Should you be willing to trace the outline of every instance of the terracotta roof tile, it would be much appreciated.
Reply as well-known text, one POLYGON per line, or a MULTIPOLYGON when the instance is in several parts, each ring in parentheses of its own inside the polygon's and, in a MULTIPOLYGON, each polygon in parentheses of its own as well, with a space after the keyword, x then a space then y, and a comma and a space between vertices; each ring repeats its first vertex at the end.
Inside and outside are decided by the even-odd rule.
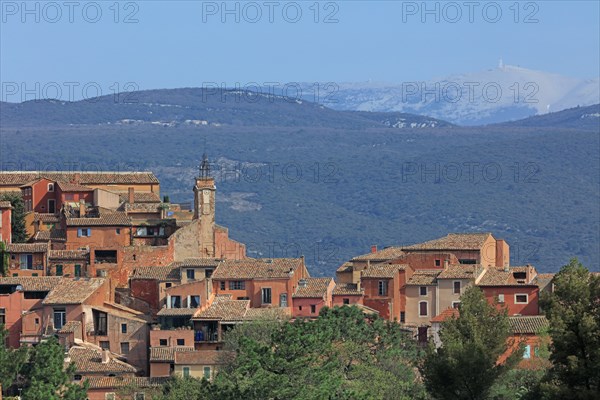
POLYGON ((34 236, 32 241, 41 242, 47 242, 49 241, 62 242, 66 241, 66 232, 61 229, 53 229, 46 231, 38 231, 34 236))
POLYGON ((353 270, 353 265, 355 265, 351 262, 344 262, 341 266, 337 268, 336 272, 349 272, 353 270))
POLYGON ((180 270, 178 266, 168 265, 170 266, 137 267, 134 271, 133 275, 130 279, 147 279, 163 281, 180 281, 180 270))
POLYGON ((53 288, 43 301, 43 304, 81 304, 105 283, 105 278, 84 278, 86 279, 76 278, 72 279, 68 278, 63 278, 58 285, 53 288))
POLYGON ((7 186, 22 185, 37 180, 42 177, 52 181, 73 182, 77 173, 79 176, 79 184, 83 185, 100 184, 158 184, 159 182, 155 175, 150 172, 115 172, 111 171, 101 172, 90 172, 82 171, 78 172, 74 171, 70 172, 55 171, 51 172, 47 171, 5 171, 0 173, 0 186, 7 186))
POLYGON ((544 290, 549 287, 552 283, 555 275, 554 273, 542 273, 544 274, 539 274, 535 277, 534 282, 539 287, 540 291, 544 290))
POLYGON ((176 347, 150 347, 150 362, 174 362, 176 352, 193 352, 195 347, 187 346, 178 346, 176 347))
POLYGON ((67 323, 57 332, 60 333, 71 333, 76 332, 81 330, 81 322, 79 321, 67 321, 67 323))
POLYGON ((549 322, 544 315, 537 315, 535 316, 513 316, 509 317, 509 321, 511 329, 514 334, 534 334, 538 333, 549 326, 549 322))
POLYGON ((195 257, 193 258, 187 258, 182 261, 178 261, 173 264, 179 267, 217 267, 222 260, 214 258, 203 258, 195 257))
POLYGON ((11 201, 0 201, 0 208, 12 208, 12 206, 10 202, 11 201))
POLYGON ((454 308, 447 308, 447 309, 443 311, 443 312, 431 319, 431 322, 442 322, 449 318, 457 318, 459 315, 459 310, 454 308))
POLYGON ((56 183, 60 190, 64 192, 89 192, 94 190, 92 188, 78 184, 73 183, 69 182, 59 181, 56 183))
POLYGON ((530 277, 530 281, 515 279, 513 273, 518 272, 522 273, 526 272, 528 267, 510 267, 508 271, 506 271, 502 268, 488 268, 477 283, 480 286, 523 286, 534 285, 533 280, 535 277, 535 273, 533 273, 534 276, 530 277))
POLYGON ((102 350, 89 347, 83 347, 75 346, 70 348, 68 354, 71 360, 71 362, 75 364, 75 373, 81 374, 90 373, 133 373, 137 372, 136 368, 131 365, 116 359, 110 354, 108 363, 102 363, 102 350))
POLYGON ((364 254, 352 258, 352 261, 364 261, 368 260, 373 261, 388 261, 399 257, 403 255, 404 253, 400 247, 390 246, 378 251, 364 254))
POLYGON ((50 248, 48 243, 14 243, 7 245, 6 251, 10 253, 44 253, 48 252, 50 248))
POLYGON ((357 284, 345 283, 336 283, 336 284, 333 291, 333 295, 363 295, 364 293, 364 289, 358 289, 358 285, 357 284))
POLYGON ((165 307, 158 311, 157 316, 188 316, 190 317, 194 315, 197 310, 197 308, 167 308, 165 307))
POLYGON ((233 357, 235 353, 228 351, 206 350, 199 350, 201 351, 185 352, 175 352, 175 356, 174 363, 177 365, 220 365, 225 363, 229 357, 233 357))
POLYGON ((35 213, 34 216, 34 221, 38 221, 44 223, 50 224, 55 223, 59 223, 61 218, 57 215, 49 213, 35 213))
POLYGON ((224 260, 213 273, 212 278, 217 280, 222 279, 289 279, 294 271, 303 265, 303 258, 285 258, 263 259, 249 259, 239 260, 224 260))
POLYGON ((482 266, 478 265, 472 265, 455 264, 447 266, 447 268, 441 271, 437 278, 440 279, 474 279, 476 271, 482 266))
POLYGON ((404 270, 407 266, 402 264, 372 264, 366 268, 362 273, 362 278, 393 278, 400 270, 404 270))
POLYGON ((42 276, 38 277, 0 277, 0 285, 12 285, 10 286, 18 285, 22 286, 23 291, 50 291, 62 281, 63 277, 51 276, 42 276))
POLYGON ((66 217, 66 225, 69 226, 131 226, 131 220, 125 212, 113 211, 114 212, 105 211, 101 211, 99 217, 90 217, 78 218, 66 217))
POLYGON ((250 321, 267 319, 268 320, 278 319, 279 320, 283 320, 287 319, 291 317, 291 309, 287 307, 273 307, 269 308, 248 308, 242 320, 250 321))
POLYGON ((449 233, 447 236, 429 241, 408 246, 401 248, 408 251, 415 250, 480 250, 491 233, 449 233))
POLYGON ((49 250, 49 259, 54 260, 80 260, 85 261, 89 260, 89 250, 49 250))
MULTIPOLYGON (((160 203, 161 201, 160 197, 156 193, 150 192, 134 191, 134 203, 160 203)), ((119 195, 120 202, 129 202, 129 197, 128 192, 114 192, 119 195)))
POLYGON ((415 286, 420 286, 435 285, 437 276, 440 274, 441 270, 417 270, 407 282, 406 285, 415 286))
POLYGON ((250 305, 250 300, 234 300, 224 297, 216 297, 211 305, 207 308, 196 313, 193 318, 197 319, 231 321, 241 321, 243 320, 250 305))
POLYGON ((326 296, 328 288, 330 284, 333 280, 332 278, 306 278, 299 281, 296 291, 293 295, 294 298, 323 298, 326 296))
POLYGON ((160 387, 164 385, 169 381, 170 377, 111 377, 101 376, 103 377, 86 377, 85 379, 89 384, 89 389, 107 389, 127 387, 137 387, 141 388, 160 387))

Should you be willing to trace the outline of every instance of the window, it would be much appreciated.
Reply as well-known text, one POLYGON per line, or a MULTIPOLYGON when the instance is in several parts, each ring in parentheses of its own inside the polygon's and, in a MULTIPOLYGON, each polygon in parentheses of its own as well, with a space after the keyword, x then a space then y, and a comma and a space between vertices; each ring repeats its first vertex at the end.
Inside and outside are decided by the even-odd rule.
POLYGON ((461 282, 459 281, 455 281, 453 284, 453 293, 456 294, 460 294, 461 292, 461 282))
POLYGON ((315 314, 316 312, 316 305, 312 305, 310 306, 311 308, 311 314, 315 314))
POLYGON ((184 346, 185 344, 185 339, 179 338, 176 341, 177 345, 180 346, 184 346))
POLYGON ((94 326, 95 335, 102 336, 108 335, 107 334, 107 313, 102 312, 94 311, 94 318, 95 328, 94 326))
POLYGON ((82 379, 82 375, 76 374, 75 374, 73 378, 76 381, 81 381, 82 379))
POLYGON ((186 276, 188 280, 195 280, 195 270, 193 269, 186 269, 186 276))
POLYGON ((66 312, 65 308, 55 308, 53 311, 53 316, 54 328, 58 330, 62 328, 66 323, 66 312))
POLYGON ((348 298, 343 298, 343 304, 345 305, 349 305, 350 303, 350 299, 348 298))
POLYGON ((262 304, 270 304, 272 303, 271 296, 271 288, 262 288, 262 304))
POLYGON ((204 378, 208 380, 211 378, 211 367, 207 366, 206 365, 203 369, 204 378))
POLYGON ((403 311, 401 312, 400 313, 400 322, 403 323, 405 322, 405 312, 403 311))
POLYGON ((422 302, 419 302, 419 316, 422 317, 426 317, 428 314, 428 302, 424 301, 420 301, 422 302))
POLYGON ((427 287, 425 286, 421 286, 419 290, 420 296, 427 296, 427 287))
POLYGON ((121 326, 121 333, 127 333, 127 325, 126 323, 122 323, 121 326))
POLYGON ((105 396, 105 400, 116 400, 116 394, 113 392, 109 392, 111 393, 106 393, 105 396))
POLYGON ((54 184, 52 183, 48 183, 48 192, 54 192, 54 184))
POLYGON ((498 294, 498 301, 499 303, 503 303, 505 302, 504 295, 505 294, 498 294))
POLYGON ((120 352, 125 355, 129 354, 129 350, 130 350, 129 346, 129 342, 121 342, 120 345, 120 352))
POLYGON ((190 296, 190 301, 189 308, 198 308, 200 305, 200 296, 198 295, 194 295, 190 296))
POLYGON ((515 294, 515 304, 527 304, 528 302, 528 295, 526 294, 515 294))
POLYGON ((210 278, 212 275, 214 270, 212 269, 206 269, 205 272, 205 276, 206 278, 210 278))
POLYGON ((528 359, 531 358, 531 347, 530 345, 526 345, 524 350, 523 357, 524 359, 528 359))
POLYGON ((87 228, 79 228, 78 231, 78 237, 90 237, 91 235, 91 229, 87 228))
POLYGON ((220 290, 225 290, 226 286, 226 285, 225 281, 220 281, 220 290))
POLYGON ((172 287, 172 283, 171 282, 167 282, 166 284, 165 282, 165 287, 168 288, 172 287))
POLYGON ((298 306, 299 311, 302 311, 302 306, 298 306))
POLYGON ((245 281, 230 281, 229 284, 229 290, 245 290, 245 281))
POLYGON ((24 292, 24 298, 27 299, 44 299, 46 296, 48 292, 36 291, 26 291, 28 292, 24 292))
POLYGON ((62 276, 63 274, 63 265, 56 265, 56 276, 62 276))
POLYGON ((20 269, 25 270, 23 269, 27 269, 29 270, 33 269, 33 255, 31 254, 21 254, 20 257, 20 269))
POLYGON ((77 264, 74 267, 74 276, 77 277, 81 277, 81 265, 77 264))
POLYGON ((185 367, 185 365, 182 369, 183 373, 183 377, 187 378, 188 377, 190 376, 190 367, 185 367))
POLYGON ((6 312, 5 308, 0 308, 0 325, 5 325, 6 319, 6 312))
POLYGON ((287 293, 283 293, 281 294, 280 295, 280 307, 287 307, 288 305, 288 300, 287 293))
POLYGON ((459 263, 461 264, 465 264, 470 265, 477 264, 477 260, 475 259, 459 259, 459 263))
POLYGON ((98 263, 111 263, 116 264, 118 255, 117 254, 117 250, 95 250, 94 253, 95 262, 98 263))
POLYGON ((181 296, 171 296, 170 299, 170 307, 173 308, 181 308, 181 296))
POLYGON ((48 199, 48 213, 50 213, 54 214, 56 212, 56 208, 55 206, 56 204, 54 199, 48 199))
POLYGON ((540 348, 536 346, 535 348, 534 346, 534 355, 535 357, 539 357, 540 349, 540 348))
POLYGON ((167 339, 159 339, 159 346, 167 346, 167 339))
POLYGON ((250 300, 250 298, 246 296, 241 296, 237 297, 237 300, 250 300))
POLYGON ((460 309, 460 303, 462 302, 458 301, 454 301, 456 302, 452 302, 452 308, 456 309, 460 309))
POLYGON ((441 261, 440 259, 436 259, 435 262, 435 266, 437 267, 441 266, 441 261))
POLYGON ((387 296, 388 288, 388 282, 386 281, 379 281, 378 284, 378 295, 381 296, 387 296))
POLYGON ((108 341, 100 341, 100 343, 99 344, 102 350, 110 350, 110 342, 108 341))
POLYGON ((116 228, 116 234, 119 235, 120 235, 121 231, 121 229, 120 228, 116 228))

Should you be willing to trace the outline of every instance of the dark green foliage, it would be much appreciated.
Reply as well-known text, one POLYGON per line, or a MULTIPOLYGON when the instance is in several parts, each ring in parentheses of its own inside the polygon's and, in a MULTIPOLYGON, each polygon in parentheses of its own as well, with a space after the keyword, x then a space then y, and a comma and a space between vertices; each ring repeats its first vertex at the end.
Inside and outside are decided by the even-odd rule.
POLYGON ((65 354, 63 349, 58 342, 56 338, 52 338, 39 344, 31 351, 31 355, 24 374, 27 380, 23 394, 24 400, 79 400, 87 398, 87 382, 82 386, 70 383, 73 377, 74 367, 72 363, 65 371, 64 364, 65 354))
POLYGON ((0 193, 0 201, 10 201, 13 207, 12 214, 12 221, 11 225, 12 233, 12 243, 21 243, 26 242, 28 238, 27 236, 25 224, 25 210, 23 201, 21 196, 19 193, 11 192, 6 193, 0 193))
POLYGON ((460 317, 444 320, 439 334, 442 345, 438 350, 431 344, 420 368, 426 387, 431 396, 437 399, 474 400, 486 400, 494 383, 516 364, 522 356, 522 348, 517 349, 504 364, 496 364, 499 357, 505 353, 508 347, 507 341, 511 333, 507 314, 505 310, 500 310, 487 302, 480 288, 471 285, 461 297, 460 317))
POLYGON ((210 390, 210 384, 205 380, 200 380, 193 378, 183 378, 173 377, 163 388, 163 392, 153 397, 152 400, 200 400, 212 398, 212 393, 210 390))
POLYGON ((4 392, 8 391, 23 371, 28 354, 27 348, 11 349, 5 346, 6 340, 8 335, 8 331, 6 331, 4 325, 0 325, 0 383, 4 392))
POLYGON ((591 274, 577 259, 572 259, 569 264, 564 266, 554 279, 554 293, 543 296, 541 304, 550 322, 551 350, 550 360, 554 363, 541 389, 544 398, 561 399, 566 398, 586 400, 599 398, 600 394, 600 276, 591 274))
POLYGON ((5 276, 7 276, 9 269, 9 255, 6 251, 6 245, 4 242, 0 241, 0 275, 5 276))

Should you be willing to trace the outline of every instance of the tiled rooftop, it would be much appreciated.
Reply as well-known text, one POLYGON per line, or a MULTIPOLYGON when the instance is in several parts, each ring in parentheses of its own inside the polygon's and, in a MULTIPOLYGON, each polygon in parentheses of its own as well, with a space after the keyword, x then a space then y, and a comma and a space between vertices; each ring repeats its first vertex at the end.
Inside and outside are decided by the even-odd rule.
POLYGON ((409 286, 420 286, 435 285, 437 276, 440 274, 440 270, 417 270, 407 282, 406 285, 409 286))
POLYGON ((214 258, 203 258, 195 257, 193 258, 187 258, 182 261, 178 261, 172 264, 181 267, 217 267, 222 260, 214 258))
POLYGON ((480 250, 491 233, 449 233, 447 236, 429 241, 408 246, 401 248, 404 250, 472 250, 480 250))
POLYGON ((86 186, 74 183, 62 181, 58 181, 57 184, 61 191, 66 192, 89 192, 95 190, 91 188, 86 186))
POLYGON ((431 322, 442 322, 447 319, 450 318, 455 318, 459 316, 459 310, 454 308, 447 308, 447 309, 443 311, 443 312, 431 319, 431 322))
POLYGON ((538 285, 540 291, 544 290, 550 286, 551 285, 555 275, 554 273, 545 273, 541 274, 537 274, 537 275, 534 280, 534 283, 538 285))
POLYGON ((176 352, 193 352, 195 347, 187 346, 179 346, 175 347, 150 347, 150 362, 174 362, 176 352))
POLYGON ((49 213, 35 213, 34 216, 34 221, 39 221, 43 223, 51 224, 60 222, 60 217, 57 215, 49 213))
MULTIPOLYGON (((160 203, 161 201, 160 197, 156 193, 150 192, 134 191, 134 203, 160 203)), ((129 202, 129 197, 128 192, 116 192, 119 196, 119 202, 129 202)))
POLYGON ((228 351, 206 350, 199 350, 201 351, 185 352, 175 352, 174 357, 174 363, 177 365, 217 365, 225 363, 228 358, 232 357, 235 353, 228 351))
POLYGON ((170 377, 111 377, 104 376, 100 377, 86 377, 85 379, 89 384, 89 389, 107 389, 127 387, 137 387, 142 388, 159 387, 164 385, 169 381, 170 377))
POLYGON ((254 259, 232 260, 224 260, 213 273, 212 278, 217 280, 222 279, 287 279, 291 277, 292 273, 303 265, 303 258, 274 258, 272 259, 254 259))
POLYGON ((101 211, 98 217, 82 217, 84 218, 76 217, 77 218, 69 217, 66 218, 66 225, 69 226, 131 226, 131 220, 125 212, 113 211, 101 211))
POLYGON ((105 280, 104 278, 76 278, 72 279, 68 278, 63 278, 48 294, 43 301, 43 304, 81 304, 97 290, 101 287, 105 280))
POLYGON ((176 281, 180 280, 180 271, 178 266, 169 265, 169 266, 138 267, 136 267, 131 279, 152 279, 162 281, 176 281))
POLYGON ((474 279, 476 270, 482 266, 478 265, 472 265, 454 264, 450 265, 439 274, 437 278, 440 279, 474 279))
MULTIPOLYGON (((490 268, 486 269, 485 273, 477 283, 480 286, 521 286, 534 285, 533 280, 534 276, 531 276, 529 282, 525 280, 521 281, 514 278, 513 273, 518 272, 526 273, 528 267, 518 267, 510 267, 508 271, 506 271, 502 268, 490 268)), ((531 274, 535 276, 535 273, 531 274)))
POLYGON ((46 253, 50 248, 48 243, 13 243, 7 245, 6 251, 10 253, 46 253))
POLYGON ((362 273, 362 278, 391 278, 395 277, 398 271, 406 269, 407 265, 399 264, 372 264, 366 268, 362 273))
POLYGON ((48 255, 50 260, 80 260, 84 261, 89 259, 89 250, 50 250, 48 255))
POLYGON ((71 362, 75 364, 75 373, 81 374, 92 373, 136 373, 136 368, 131 365, 116 359, 111 353, 109 356, 109 363, 102 363, 102 350, 88 347, 73 346, 68 352, 71 362))
POLYGON ((51 276, 42 276, 40 277, 0 277, 0 285, 21 285, 24 291, 50 291, 62 281, 63 277, 51 276))
POLYGON ((76 332, 81 330, 81 322, 79 321, 67 321, 67 323, 57 332, 60 333, 71 333, 76 332))
POLYGON ((336 284, 333 291, 333 295, 363 295, 364 293, 364 289, 358 289, 358 285, 357 284, 347 283, 336 283, 336 284))
POLYGON ((34 235, 33 240, 37 242, 47 242, 49 241, 62 242, 66 241, 66 232, 61 229, 53 229, 46 231, 39 231, 34 235))
POLYGON ((0 201, 0 208, 11 208, 12 206, 10 202, 11 201, 0 201))
POLYGON ((404 253, 400 247, 391 246, 377 251, 368 253, 354 257, 352 260, 361 261, 368 261, 366 260, 375 261, 386 261, 394 259, 399 257, 403 255, 404 253))
POLYGON ((192 317, 190 316, 194 315, 197 310, 197 308, 169 308, 163 307, 157 314, 157 316, 187 316, 192 317))
POLYGON ((217 296, 209 307, 196 313, 193 318, 196 319, 212 320, 233 321, 239 321, 243 320, 250 305, 250 300, 233 300, 229 298, 217 296))
POLYGON ((114 172, 110 171, 104 172, 87 172, 83 171, 79 172, 66 172, 58 171, 54 172, 40 171, 6 171, 0 173, 0 186, 12 185, 22 185, 40 178, 46 178, 52 181, 73 182, 77 173, 79 176, 79 184, 83 185, 98 184, 158 184, 159 182, 155 175, 150 172, 114 172))
POLYGON ((538 333, 549 326, 549 322, 544 315, 537 315, 535 316, 513 316, 509 317, 509 320, 512 332, 515 334, 534 334, 538 333))
POLYGON ((328 288, 330 284, 333 280, 332 278, 306 278, 299 281, 296 291, 293 295, 294 298, 321 298, 325 296, 328 288))

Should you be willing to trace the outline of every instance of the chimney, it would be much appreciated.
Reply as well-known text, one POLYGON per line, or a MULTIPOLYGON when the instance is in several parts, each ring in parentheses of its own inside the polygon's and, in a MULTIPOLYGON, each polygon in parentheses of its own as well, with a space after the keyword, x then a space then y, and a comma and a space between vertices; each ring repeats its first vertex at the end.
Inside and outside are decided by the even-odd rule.
POLYGON ((377 251, 377 245, 371 245, 371 253, 376 253, 377 251))
POLYGON ((135 203, 134 196, 135 194, 134 189, 133 187, 129 187, 128 190, 128 202, 129 204, 133 204, 135 203))
POLYGON ((102 355, 101 360, 102 364, 108 364, 110 360, 109 355, 109 350, 105 349, 102 350, 102 355))
POLYGON ((444 261, 444 270, 447 270, 449 266, 449 261, 450 260, 446 259, 444 261))
POLYGON ((81 180, 81 176, 79 172, 73 173, 72 182, 70 183, 79 184, 81 180))
POLYGON ((81 218, 85 217, 86 209, 85 205, 85 201, 84 199, 80 199, 79 206, 79 217, 81 218))
POLYGON ((508 264, 505 264, 503 268, 504 272, 509 272, 510 268, 508 264))

